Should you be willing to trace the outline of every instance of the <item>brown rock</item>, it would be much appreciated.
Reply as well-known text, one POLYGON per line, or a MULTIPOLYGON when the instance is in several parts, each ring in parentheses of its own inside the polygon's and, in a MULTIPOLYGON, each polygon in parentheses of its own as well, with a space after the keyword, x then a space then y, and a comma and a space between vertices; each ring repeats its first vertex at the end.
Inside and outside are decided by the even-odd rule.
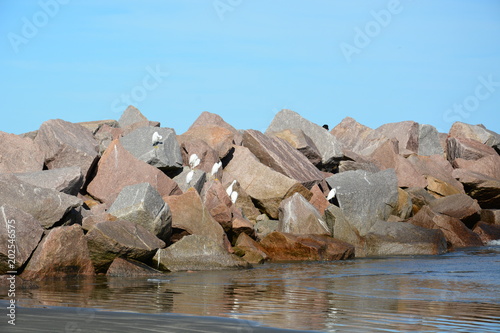
POLYGON ((13 134, 2 132, 0 130, 0 173, 15 173, 40 171, 43 169, 44 161, 44 156, 39 147, 34 143, 32 139, 26 138, 13 134))
POLYGON ((215 126, 197 126, 190 129, 181 135, 178 135, 177 137, 179 144, 184 145, 189 142, 200 140, 204 142, 218 153, 218 157, 222 159, 227 155, 235 142, 235 138, 236 134, 229 130, 223 127, 215 126))
POLYGON ((399 188, 398 189, 398 200, 397 204, 392 213, 402 219, 406 219, 410 217, 412 213, 412 209, 413 207, 411 198, 409 194, 405 191, 399 188))
POLYGON ((423 188, 407 188, 409 189, 405 189, 405 190, 409 195, 412 202, 412 206, 413 206, 412 210, 413 214, 415 214, 424 206, 435 200, 436 198, 423 188))
POLYGON ((364 170, 373 173, 379 172, 380 168, 366 158, 351 151, 344 150, 344 157, 347 159, 339 162, 339 172, 353 171, 358 170, 364 170))
POLYGON ((94 134, 94 138, 98 141, 99 145, 99 154, 101 155, 107 149, 111 142, 120 138, 124 134, 124 130, 121 128, 117 128, 109 126, 106 124, 98 128, 98 130, 94 134))
POLYGON ((246 261, 252 264, 257 264, 267 260, 268 257, 263 247, 249 236, 245 233, 241 233, 238 237, 236 241, 234 250, 236 254, 242 257, 246 261))
POLYGON ((320 171, 303 155, 295 149, 284 140, 277 138, 272 138, 256 130, 248 130, 243 133, 243 146, 247 147, 261 163, 277 171, 290 178, 297 180, 304 186, 309 189, 314 185, 322 181, 323 177, 320 171))
POLYGON ((230 228, 232 217, 231 209, 232 203, 224 188, 219 180, 214 180, 207 182, 203 188, 201 195, 203 204, 210 213, 211 216, 220 224, 221 224, 226 231, 230 228))
POLYGON ((393 138, 398 141, 399 149, 399 154, 405 154, 418 153, 419 140, 419 124, 413 121, 405 121, 401 122, 384 124, 374 131, 388 138, 393 138))
POLYGON ((490 155, 481 158, 477 160, 469 160, 458 158, 453 161, 453 166, 456 168, 465 169, 476 173, 480 173, 492 178, 500 180, 500 155, 490 155))
MULTIPOLYGON (((193 140, 182 143, 181 147, 181 151, 183 160, 183 164, 187 166, 189 165, 189 159, 192 154, 196 154, 200 160, 200 164, 196 168, 210 174, 212 170, 214 164, 220 161, 218 152, 209 146, 208 144, 201 140, 193 140)), ((214 177, 219 177, 222 173, 222 166, 214 177)))
POLYGON ((152 233, 141 226, 125 220, 119 220, 115 221, 108 221, 95 224, 86 235, 89 250, 93 265, 98 273, 105 273, 114 259, 118 257, 134 259, 145 263, 153 257, 157 249, 165 247, 165 243, 152 234, 152 233))
POLYGON ((209 210, 203 205, 200 195, 194 190, 188 190, 187 192, 181 195, 164 197, 164 199, 169 206, 172 214, 172 228, 181 229, 186 231, 192 235, 201 235, 206 236, 212 239, 222 246, 227 247, 229 243, 222 227, 210 214, 209 210))
POLYGON ((310 200, 309 200, 312 205, 317 209, 321 216, 322 215, 323 215, 325 211, 328 207, 330 204, 326 198, 325 194, 323 192, 319 187, 318 185, 314 185, 311 189, 312 196, 310 200))
POLYGON ((407 159, 414 167, 417 172, 424 176, 426 180, 424 186, 415 186, 418 187, 428 187, 428 182, 429 176, 433 177, 433 178, 438 180, 442 183, 446 183, 448 186, 452 187, 460 193, 464 193, 463 185, 459 182, 452 176, 453 168, 450 162, 447 161, 443 156, 439 155, 424 156, 414 155, 410 155, 407 159))
POLYGON ((34 219, 31 215, 11 206, 5 204, 0 207, 0 274, 6 274, 7 271, 15 271, 24 265, 30 257, 32 253, 35 249, 43 235, 43 229, 38 221, 34 219), (15 248, 15 253, 11 252, 15 248))
POLYGON ((205 111, 200 114, 200 115, 193 123, 188 130, 189 130, 196 127, 213 126, 221 127, 226 129, 234 133, 235 134, 239 133, 238 132, 235 128, 223 120, 223 118, 216 114, 205 111))
POLYGON ((80 167, 85 178, 87 180, 98 157, 98 143, 93 136, 91 131, 80 125, 72 123, 59 119, 45 121, 39 128, 38 133, 35 139, 35 143, 39 146, 45 157, 45 165, 50 169, 74 166, 80 167))
POLYGON ((267 254, 270 260, 275 261, 319 260, 324 260, 328 261, 349 259, 354 257, 354 248, 352 245, 325 235, 296 235, 288 233, 284 233, 275 231, 267 235, 260 243, 267 254))
POLYGON ((124 277, 129 277, 154 276, 165 275, 160 271, 156 270, 148 266, 143 263, 133 260, 129 259, 115 258, 106 273, 107 276, 124 277))
POLYGON ((419 211, 409 222, 413 224, 428 229, 438 229, 442 231, 450 247, 457 248, 475 246, 481 246, 482 243, 478 236, 468 228, 457 218, 435 212, 427 206, 419 211))
MULTIPOLYGON (((255 206, 251 198, 246 191, 242 188, 238 182, 233 185, 233 189, 238 193, 237 201, 233 205, 240 209, 243 215, 247 218, 251 220, 255 220, 261 213, 255 206)), ((223 175, 222 184, 223 184, 224 192, 236 178, 229 173, 225 171, 223 175)))
POLYGON ((279 210, 279 222, 278 231, 286 233, 290 233, 303 235, 310 234, 331 235, 331 233, 325 222, 315 207, 310 203, 301 195, 296 193, 290 197, 283 200, 280 205, 279 210))
POLYGON ((282 139, 289 143, 292 147, 296 149, 306 157, 312 164, 317 165, 321 163, 321 155, 318 149, 313 142, 309 137, 305 135, 303 131, 299 129, 287 129, 282 131, 269 133, 269 135, 277 137, 282 139))
POLYGON ((492 148, 475 140, 460 138, 449 137, 447 140, 447 157, 450 162, 458 158, 469 160, 477 160, 483 157, 491 155, 498 155, 496 151, 492 148))
POLYGON ((54 228, 44 237, 33 254, 28 264, 23 272, 22 277, 29 280, 37 279, 40 280, 45 278, 54 277, 61 278, 69 276, 91 275, 95 274, 90 258, 86 240, 81 226, 77 225, 73 225, 54 228))
POLYGON ((116 217, 106 212, 104 212, 99 214, 87 216, 82 219, 82 228, 84 231, 88 231, 92 229, 96 224, 101 223, 107 221, 116 221, 117 219, 116 217))
POLYGON ((439 179, 435 178, 431 176, 427 176, 427 185, 426 187, 429 192, 437 198, 443 197, 444 196, 448 196, 456 194, 460 194, 462 193, 459 188, 455 187, 448 183, 439 179))
POLYGON ((479 222, 481 208, 476 201, 467 195, 463 194, 455 194, 435 200, 429 204, 429 208, 435 212, 457 218, 466 224, 470 229, 478 220, 479 222))
POLYGON ((125 111, 122 114, 119 120, 118 121, 120 127, 124 129, 133 125, 137 123, 142 123, 144 124, 148 122, 148 120, 138 109, 131 105, 129 105, 125 111))
POLYGON ((450 137, 454 137, 463 138, 474 140, 487 145, 491 147, 497 147, 500 142, 500 135, 487 129, 482 125, 473 125, 467 124, 460 122, 455 122, 450 129, 449 134, 450 137))
POLYGON ((494 225, 490 224, 480 221, 475 226, 473 230, 473 232, 477 234, 481 240, 483 244, 486 244, 491 241, 500 239, 500 225, 494 225))
POLYGON ((500 225, 500 209, 482 209, 481 212, 481 221, 485 222, 489 224, 493 224, 500 225))
POLYGON ((455 169, 453 172, 453 176, 461 182, 467 190, 467 194, 478 201, 479 205, 483 208, 488 209, 493 209, 500 208, 500 180, 478 173, 477 173, 463 169, 455 169))
POLYGON ((118 140, 114 140, 99 161, 96 175, 87 188, 87 192, 95 198, 105 202, 113 202, 121 190, 126 186, 140 183, 147 182, 158 191, 162 197, 172 195, 180 194, 182 193, 175 182, 158 169, 142 161, 138 160, 121 146, 118 140))
POLYGON ((82 126, 91 131, 92 134, 95 134, 98 130, 104 126, 115 128, 119 126, 119 123, 115 120, 96 120, 98 121, 78 122, 77 124, 82 126))
POLYGON ((282 174, 275 171, 261 163, 258 160, 247 147, 235 147, 234 156, 223 171, 229 173, 236 179, 240 186, 252 199, 261 210, 274 219, 278 218, 278 209, 281 201, 297 192, 303 195, 306 199, 310 199, 312 195, 306 188, 296 181, 282 174))

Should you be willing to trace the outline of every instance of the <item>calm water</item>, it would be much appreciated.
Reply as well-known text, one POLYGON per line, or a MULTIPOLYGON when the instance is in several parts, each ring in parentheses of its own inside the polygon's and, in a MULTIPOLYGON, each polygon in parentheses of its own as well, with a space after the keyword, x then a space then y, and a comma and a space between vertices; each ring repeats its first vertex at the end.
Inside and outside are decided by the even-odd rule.
MULTIPOLYGON (((299 330, 313 330, 327 332, 500 332, 500 245, 459 251, 440 256, 398 257, 328 262, 265 264, 250 270, 217 272, 171 273, 156 279, 140 278, 129 279, 100 277, 93 280, 71 280, 40 283, 18 287, 17 298, 19 305, 27 307, 58 306, 86 308, 74 312, 91 318, 102 309, 141 313, 175 313, 249 320, 244 327, 232 331, 255 332, 258 325, 299 330)), ((38 325, 49 325, 59 318, 47 311, 38 325)), ((7 299, 6 289, 0 290, 0 298, 7 299)), ((20 310, 17 328, 23 324, 20 310)), ((137 320, 142 320, 140 315, 128 314, 137 320)), ((86 332, 84 327, 78 332, 86 332)))

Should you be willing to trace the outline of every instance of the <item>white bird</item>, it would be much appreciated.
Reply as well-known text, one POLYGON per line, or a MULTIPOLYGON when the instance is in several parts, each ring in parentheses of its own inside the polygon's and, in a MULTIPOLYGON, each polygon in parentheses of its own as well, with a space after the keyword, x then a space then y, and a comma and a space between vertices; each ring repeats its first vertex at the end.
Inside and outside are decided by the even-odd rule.
POLYGON ((201 161, 198 156, 197 154, 192 154, 189 159, 189 164, 191 168, 192 169, 199 165, 201 161))
POLYGON ((194 174, 194 170, 191 170, 186 176, 186 184, 188 184, 192 181, 194 174))
POLYGON ((231 184, 226 190, 227 195, 231 197, 231 195, 233 192, 233 187, 236 182, 236 180, 233 180, 233 182, 231 184))
POLYGON ((233 190, 230 196, 231 200, 231 202, 234 204, 236 201, 238 197, 238 192, 234 191, 233 190))
POLYGON ((154 132, 152 136, 152 142, 153 146, 155 146, 159 144, 160 142, 161 144, 162 137, 158 132, 154 132))
POLYGON ((327 200, 329 201, 335 197, 336 193, 336 188, 332 188, 328 194, 327 196, 327 200))
POLYGON ((214 164, 212 168, 211 173, 212 176, 215 175, 222 165, 222 164, 221 160, 220 162, 214 164))

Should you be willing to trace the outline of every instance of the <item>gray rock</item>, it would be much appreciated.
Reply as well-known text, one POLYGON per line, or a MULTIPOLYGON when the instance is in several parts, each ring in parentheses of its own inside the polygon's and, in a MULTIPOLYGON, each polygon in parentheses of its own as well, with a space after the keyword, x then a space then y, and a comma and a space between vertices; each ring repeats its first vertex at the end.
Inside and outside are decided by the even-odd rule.
POLYGON ((86 180, 98 159, 98 143, 93 136, 91 131, 78 124, 71 123, 60 119, 54 119, 44 122, 40 127, 34 142, 38 145, 45 156, 45 164, 48 169, 53 169, 74 166, 79 166, 86 180))
POLYGON ((256 130, 246 130, 243 135, 243 146, 247 147, 259 160, 260 162, 285 175, 300 182, 304 186, 309 189, 323 180, 323 175, 307 158, 295 149, 283 139, 270 137, 256 130))
POLYGON ((172 225, 172 217, 169 206, 163 200, 159 193, 148 183, 140 183, 124 187, 114 202, 109 209, 108 213, 120 219, 126 220, 142 226, 151 232, 160 239, 169 244, 172 225))
POLYGON ((115 120, 98 120, 96 121, 80 122, 76 124, 78 124, 86 128, 92 132, 95 135, 98 130, 105 125, 110 127, 115 128, 119 126, 118 122, 115 120))
POLYGON ((499 134, 487 129, 484 125, 473 125, 467 124, 460 122, 455 122, 450 129, 449 134, 452 137, 457 137, 471 139, 487 145, 494 148, 498 151, 498 148, 500 144, 500 134, 499 134))
POLYGON ((301 234, 319 234, 332 235, 326 223, 322 218, 317 209, 302 196, 298 193, 295 193, 294 195, 282 201, 280 205, 279 214, 279 222, 278 231, 286 233, 301 234))
POLYGON ((64 215, 72 209, 82 205, 83 201, 77 198, 55 190, 38 187, 22 181, 15 176, 10 174, 0 175, 0 203, 12 206, 32 215, 45 228, 51 228, 62 219, 64 215))
POLYGON ((117 220, 115 221, 105 221, 94 225, 86 235, 91 259, 97 273, 105 273, 115 258, 119 257, 132 259, 144 262, 149 261, 154 255, 157 249, 165 247, 165 243, 143 227, 132 222, 124 220, 117 220))
POLYGON ((120 142, 125 149, 138 159, 143 161, 164 171, 178 170, 182 168, 182 156, 179 143, 176 138, 176 132, 172 129, 168 128, 148 127, 141 127, 120 138, 120 142), (155 132, 156 132, 162 137, 157 144, 153 144, 152 139, 155 132))
POLYGON ((33 141, 33 140, 27 137, 23 137, 13 134, 2 132, 0 130, 0 173, 31 172, 42 170, 44 162, 44 154, 40 150, 40 149, 33 141))
POLYGON ((258 218, 256 223, 254 227, 255 228, 255 232, 257 239, 262 239, 266 236, 272 232, 277 231, 279 227, 279 220, 271 220, 264 214, 258 216, 258 218))
POLYGON ((5 204, 0 207, 0 274, 6 274, 7 271, 15 271, 24 265, 30 257, 43 236, 43 229, 38 221, 29 214, 9 205, 5 204), (15 245, 15 254, 8 251, 13 249, 15 245), (15 236, 13 239, 9 235, 15 236), (14 265, 11 268, 10 264, 14 265))
POLYGON ((52 189, 71 195, 76 196, 83 185, 83 175, 80 167, 76 166, 72 167, 61 168, 25 173, 18 173, 14 175, 22 181, 38 187, 52 189))
POLYGON ((210 237, 199 235, 189 235, 184 237, 180 240, 167 248, 158 250, 153 259, 154 266, 164 271, 181 271, 214 270, 218 270, 236 268, 247 268, 251 266, 244 260, 230 253, 217 242, 210 237))
POLYGON ((322 157, 322 169, 328 171, 336 169, 339 162, 343 155, 342 150, 342 145, 335 137, 322 127, 309 121, 293 111, 284 109, 278 112, 267 129, 265 134, 269 133, 282 131, 288 129, 300 129, 312 140, 318 149, 322 157))
POLYGON ((197 169, 191 170, 189 166, 185 166, 180 174, 176 175, 173 179, 178 185, 181 190, 185 192, 191 187, 195 188, 198 193, 201 193, 202 190, 207 178, 205 172, 201 170, 197 169), (187 181, 187 175, 193 170, 193 174, 189 184, 187 181))
POLYGON ((359 234, 361 236, 367 235, 373 224, 380 220, 387 220, 393 210, 397 205, 398 199, 398 193, 397 178, 394 169, 388 169, 373 174, 360 170, 343 172, 327 178, 326 179, 330 187, 336 189, 336 196, 340 206, 346 218, 359 234))
POLYGON ((144 122, 148 122, 148 120, 138 109, 131 105, 127 107, 127 108, 123 113, 118 121, 119 125, 121 128, 125 128, 132 125, 136 123, 144 122))
POLYGON ((440 141, 439 134, 436 128, 430 125, 424 124, 419 124, 418 149, 418 154, 426 156, 435 155, 437 154, 440 155, 444 154, 444 151, 440 141))

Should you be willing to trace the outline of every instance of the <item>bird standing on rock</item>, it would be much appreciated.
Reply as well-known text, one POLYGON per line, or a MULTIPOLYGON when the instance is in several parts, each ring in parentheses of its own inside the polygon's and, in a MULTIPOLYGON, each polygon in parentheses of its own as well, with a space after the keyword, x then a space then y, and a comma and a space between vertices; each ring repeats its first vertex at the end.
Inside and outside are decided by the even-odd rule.
POLYGON ((201 160, 199 158, 197 154, 192 154, 189 159, 189 164, 191 168, 192 169, 193 169, 200 164, 201 160))
POLYGON ((226 192, 230 198, 232 203, 234 204, 236 202, 238 195, 238 193, 237 192, 233 190, 233 187, 236 182, 234 179, 230 186, 226 189, 226 192))
POLYGON ((152 145, 156 147, 157 145, 163 143, 159 140, 162 140, 162 136, 161 135, 160 136, 158 132, 154 132, 152 136, 152 145))
POLYGON ((211 174, 212 176, 215 175, 222 165, 222 162, 221 161, 214 163, 214 164, 211 170, 211 174))

